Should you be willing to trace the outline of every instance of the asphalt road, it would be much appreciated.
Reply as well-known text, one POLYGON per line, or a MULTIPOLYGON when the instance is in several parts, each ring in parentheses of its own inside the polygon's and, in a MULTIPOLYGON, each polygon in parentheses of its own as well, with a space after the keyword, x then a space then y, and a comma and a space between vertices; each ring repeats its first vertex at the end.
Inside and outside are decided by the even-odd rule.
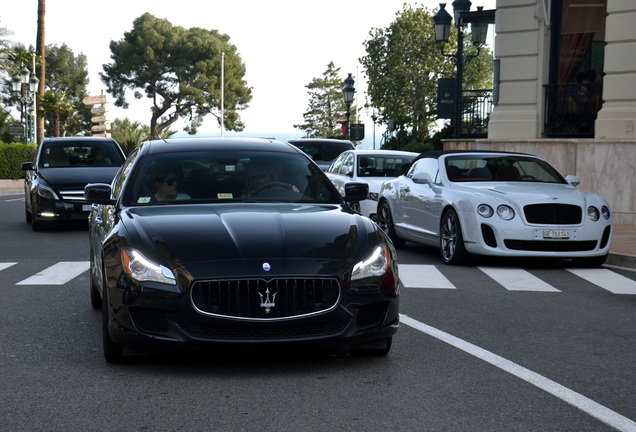
POLYGON ((139 357, 124 365, 108 365, 101 355, 100 313, 90 308, 87 272, 81 270, 88 260, 87 230, 79 228, 34 233, 24 220, 24 202, 21 197, 1 196, 0 201, 0 430, 18 431, 322 431, 636 431, 636 272, 597 268, 590 274, 575 274, 560 263, 520 261, 482 261, 466 267, 445 267, 434 250, 408 245, 398 253, 405 286, 401 292, 402 324, 389 355, 383 358, 337 356, 320 352, 277 352, 273 350, 210 354, 192 353, 139 357))

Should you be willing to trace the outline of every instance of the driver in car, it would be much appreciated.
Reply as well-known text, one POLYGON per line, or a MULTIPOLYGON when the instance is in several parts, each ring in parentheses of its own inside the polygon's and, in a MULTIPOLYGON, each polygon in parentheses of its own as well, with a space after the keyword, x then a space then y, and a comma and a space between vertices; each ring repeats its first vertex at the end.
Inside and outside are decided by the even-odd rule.
POLYGON ((290 184, 284 180, 282 163, 274 161, 257 161, 252 162, 250 165, 246 188, 248 194, 258 193, 262 191, 272 189, 277 187, 282 188, 287 188, 295 192, 299 192, 299 189, 294 185, 290 184))

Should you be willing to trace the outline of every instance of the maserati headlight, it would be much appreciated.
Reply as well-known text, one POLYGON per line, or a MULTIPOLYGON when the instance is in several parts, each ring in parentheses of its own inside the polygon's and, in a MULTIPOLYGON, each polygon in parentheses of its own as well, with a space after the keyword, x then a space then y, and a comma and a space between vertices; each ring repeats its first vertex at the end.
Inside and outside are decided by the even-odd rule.
POLYGON ((124 270, 130 277, 139 282, 150 281, 174 285, 176 285, 175 277, 171 270, 164 266, 152 262, 147 259, 139 252, 133 249, 122 249, 122 261, 124 270))
POLYGON ((37 193, 40 197, 50 199, 60 200, 60 199, 54 191, 50 187, 40 184, 39 183, 36 187, 37 193))
POLYGON ((382 244, 377 246, 369 257, 359 262, 354 266, 351 279, 356 280, 364 279, 370 277, 379 277, 384 275, 389 269, 389 253, 385 244, 382 244))

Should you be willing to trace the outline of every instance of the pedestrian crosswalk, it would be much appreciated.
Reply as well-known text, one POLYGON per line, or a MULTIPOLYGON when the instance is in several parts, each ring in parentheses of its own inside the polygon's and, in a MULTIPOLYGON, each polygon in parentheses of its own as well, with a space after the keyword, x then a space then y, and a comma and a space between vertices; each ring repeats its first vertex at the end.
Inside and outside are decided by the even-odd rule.
MULTIPOLYGON (((495 284, 511 292, 531 292, 558 293, 563 291, 551 285, 549 281, 544 280, 525 269, 509 267, 491 267, 479 266, 471 269, 485 275, 495 284)), ((399 264, 399 273, 404 289, 424 289, 447 290, 463 289, 449 280, 439 268, 451 269, 444 265, 429 265, 399 264)), ((636 295, 636 281, 607 268, 595 268, 591 269, 577 268, 575 269, 563 269, 566 274, 570 274, 579 281, 586 281, 601 289, 620 295, 636 295)), ((47 285, 54 286, 66 284, 89 270, 90 265, 89 261, 61 261, 37 270, 35 274, 17 282, 15 285, 26 286, 47 285)), ((16 266, 19 262, 0 262, 0 276, 16 266)))

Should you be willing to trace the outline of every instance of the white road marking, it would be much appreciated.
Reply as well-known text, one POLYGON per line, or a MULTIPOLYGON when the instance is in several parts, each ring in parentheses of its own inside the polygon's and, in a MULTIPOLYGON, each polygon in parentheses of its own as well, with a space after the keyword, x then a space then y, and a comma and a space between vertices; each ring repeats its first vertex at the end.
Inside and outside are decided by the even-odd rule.
POLYGON ((81 274, 89 269, 90 265, 90 261, 77 261, 75 262, 60 262, 16 284, 17 285, 62 285, 81 274))
POLYGON ((408 288, 425 288, 448 289, 455 289, 456 287, 433 265, 409 265, 401 264, 399 267, 399 272, 400 278, 404 286, 408 288))
POLYGON ((511 361, 468 342, 404 315, 400 314, 401 323, 440 340, 505 371, 545 391, 579 409, 606 424, 620 431, 636 431, 636 422, 568 388, 511 361))
POLYGON ((526 271, 521 269, 509 268, 485 267, 477 267, 483 272, 500 284, 506 289, 510 291, 529 291, 552 292, 559 292, 561 291, 546 283, 540 279, 526 271))
POLYGON ((607 269, 565 269, 570 272, 598 286, 615 294, 625 294, 636 295, 636 281, 630 279, 612 271, 607 269))
POLYGON ((18 263, 16 262, 8 262, 6 263, 0 263, 0 271, 1 271, 18 263))

